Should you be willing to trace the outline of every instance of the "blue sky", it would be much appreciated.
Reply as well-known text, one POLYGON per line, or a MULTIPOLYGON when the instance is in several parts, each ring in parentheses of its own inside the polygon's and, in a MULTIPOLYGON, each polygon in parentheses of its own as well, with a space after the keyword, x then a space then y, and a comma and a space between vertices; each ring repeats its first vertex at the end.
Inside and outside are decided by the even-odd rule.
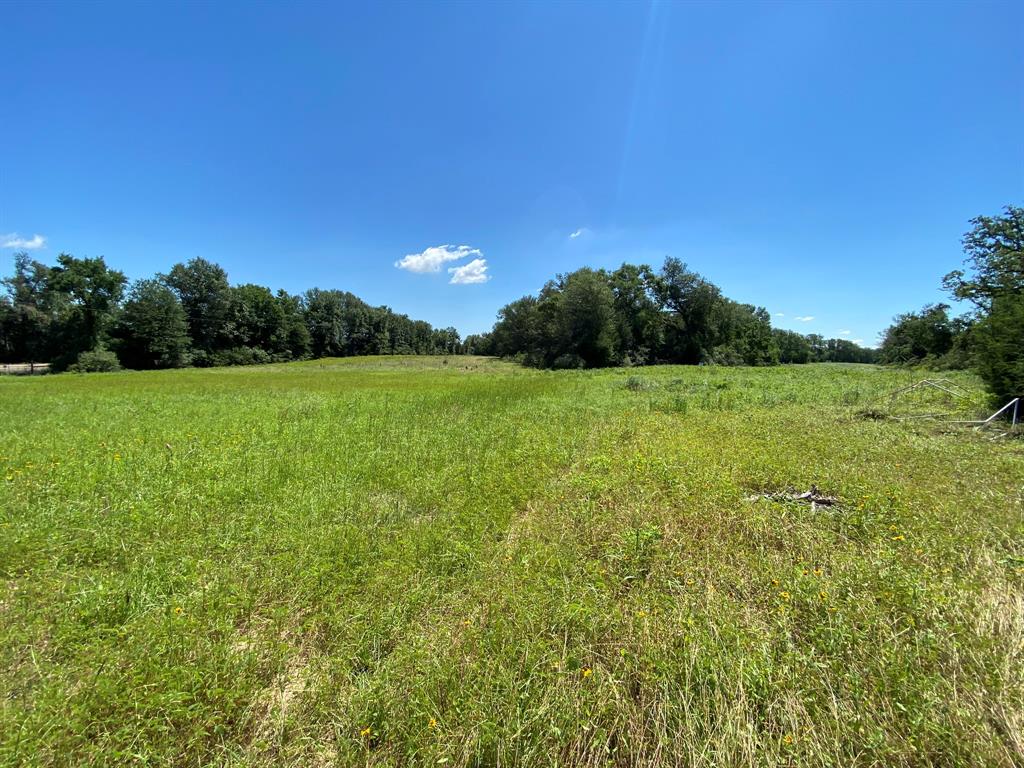
POLYGON ((234 283, 253 282, 297 292, 313 286, 351 290, 367 300, 467 333, 489 329, 500 306, 543 285, 556 272, 678 257, 717 283, 732 298, 768 307, 777 326, 873 342, 894 314, 943 298, 939 279, 962 262, 959 241, 970 217, 1024 201, 1024 5, 1017 3, 434 3, 124 4, 0 3, 3 50, 0 71, 0 247, 5 273, 17 243, 40 244, 35 257, 50 261, 60 252, 97 256, 138 279, 197 255, 222 263, 234 283))

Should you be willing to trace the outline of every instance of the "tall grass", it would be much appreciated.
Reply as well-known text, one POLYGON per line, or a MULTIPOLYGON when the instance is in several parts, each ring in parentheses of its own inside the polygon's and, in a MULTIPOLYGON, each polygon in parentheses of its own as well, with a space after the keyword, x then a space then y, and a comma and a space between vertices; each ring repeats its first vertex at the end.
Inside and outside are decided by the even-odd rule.
POLYGON ((824 365, 760 370, 664 367, 626 371, 531 371, 482 359, 371 358, 237 369, 106 374, 0 381, 0 763, 16 765, 769 765, 1014 765, 1024 761, 1024 460, 1020 441, 994 442, 978 434, 858 416, 910 375, 869 367, 824 365), (841 500, 827 510, 751 496, 812 483, 841 500))

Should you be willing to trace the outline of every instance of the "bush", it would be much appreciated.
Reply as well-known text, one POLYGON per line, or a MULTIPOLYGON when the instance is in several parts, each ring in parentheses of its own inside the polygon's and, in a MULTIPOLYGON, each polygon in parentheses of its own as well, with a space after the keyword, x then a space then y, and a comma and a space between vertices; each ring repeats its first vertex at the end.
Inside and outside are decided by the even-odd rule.
POLYGON ((99 372, 113 372, 121 369, 117 356, 109 350, 99 348, 93 350, 80 353, 75 363, 69 366, 68 370, 76 373, 99 372))
POLYGON ((730 366, 741 366, 745 363, 741 354, 731 346, 726 345, 715 347, 706 360, 706 362, 713 365, 730 366))
POLYGON ((586 364, 582 357, 574 353, 567 353, 559 356, 553 361, 551 367, 555 369, 577 369, 584 368, 586 364))
POLYGON ((266 351, 259 348, 241 346, 230 349, 213 352, 209 356, 209 365, 218 366, 239 366, 265 364, 273 362, 272 356, 266 351))

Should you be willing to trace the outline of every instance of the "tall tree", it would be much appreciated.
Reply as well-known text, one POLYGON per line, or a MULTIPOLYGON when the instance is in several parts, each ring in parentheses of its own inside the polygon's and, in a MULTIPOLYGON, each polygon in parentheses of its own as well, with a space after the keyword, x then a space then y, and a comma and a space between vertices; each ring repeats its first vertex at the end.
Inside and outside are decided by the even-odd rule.
POLYGON ((189 339, 185 312, 174 292, 158 280, 139 280, 132 286, 121 313, 113 328, 114 347, 123 366, 137 369, 177 367, 186 364, 188 359, 189 339))
POLYGON ((993 395, 1000 404, 1013 397, 1024 397, 1024 293, 1006 293, 993 297, 987 313, 978 320, 972 334, 977 371, 993 395))
POLYGON ((949 306, 945 304, 926 305, 921 311, 902 314, 896 317, 893 324, 885 332, 880 351, 881 360, 886 363, 916 363, 928 358, 935 358, 947 354, 953 347, 955 333, 954 326, 948 314, 949 306))
POLYGON ((721 292, 717 287, 696 273, 689 270, 683 262, 675 258, 666 258, 658 279, 655 285, 663 306, 673 313, 666 330, 666 352, 672 361, 686 363, 697 363, 709 360, 715 347, 722 342, 716 331, 715 314, 722 300, 721 292))
POLYGON ((72 309, 64 322, 61 337, 61 351, 58 357, 58 365, 73 362, 81 352, 95 349, 99 347, 112 314, 117 308, 123 293, 126 279, 122 272, 108 268, 102 257, 79 259, 63 252, 57 257, 58 265, 50 270, 47 279, 48 291, 65 294, 72 309))
POLYGON ((793 331, 782 329, 773 329, 772 333, 779 351, 779 362, 786 364, 804 364, 810 362, 812 353, 811 345, 806 336, 793 331))
POLYGON ((1006 206, 1003 214, 992 217, 980 216, 971 220, 972 229, 965 234, 962 241, 967 260, 968 272, 956 270, 946 275, 943 282, 945 287, 957 298, 970 301, 983 312, 989 311, 994 300, 1000 296, 1024 293, 1024 207, 1006 206))
POLYGON ((184 309, 192 345, 197 349, 206 352, 214 351, 223 339, 230 299, 230 288, 225 270, 216 264, 201 258, 194 258, 184 264, 180 263, 174 265, 168 274, 161 278, 176 293, 184 309))
POLYGON ((1024 207, 1006 206, 1002 215, 977 217, 971 221, 972 229, 965 234, 963 242, 968 270, 956 270, 945 277, 943 285, 957 297, 972 302, 976 308, 975 324, 971 336, 974 347, 973 354, 978 371, 995 397, 1001 399, 1024 395, 1024 207))
POLYGON ((14 274, 1 280, 7 295, 0 299, 0 359, 10 362, 47 361, 55 354, 56 348, 53 330, 55 325, 68 311, 68 301, 65 295, 52 292, 48 286, 50 267, 30 258, 27 252, 22 251, 14 255, 14 274))

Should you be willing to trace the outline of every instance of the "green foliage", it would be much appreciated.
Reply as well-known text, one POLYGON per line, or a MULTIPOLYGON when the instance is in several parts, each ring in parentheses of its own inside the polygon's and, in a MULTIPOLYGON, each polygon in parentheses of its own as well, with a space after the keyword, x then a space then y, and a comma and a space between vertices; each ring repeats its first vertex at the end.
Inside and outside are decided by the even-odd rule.
POLYGON ((548 353, 555 361, 554 367, 603 367, 613 362, 618 354, 618 331, 616 327, 614 307, 615 297, 605 275, 589 269, 582 269, 568 275, 555 286, 551 285, 547 303, 542 300, 542 306, 550 311, 551 332, 556 344, 548 353), (559 360, 579 361, 580 366, 573 363, 558 365, 559 360))
POLYGON ((944 356, 952 350, 958 330, 955 323, 948 315, 949 306, 945 304, 926 305, 921 311, 903 314, 896 317, 893 325, 886 330, 880 350, 880 361, 884 363, 918 363, 927 359, 934 359, 944 356))
MULTIPOLYGON (((718 288, 671 257, 657 274, 648 267, 625 264, 615 271, 582 269, 548 282, 537 297, 527 296, 502 307, 490 338, 487 351, 534 366, 554 368, 597 367, 665 362, 760 366, 777 364, 780 360, 779 335, 773 332, 766 309, 725 299, 718 288)), ((792 333, 803 353, 792 352, 786 362, 832 361, 871 362, 875 354, 844 340, 830 340, 819 355, 811 355, 809 340, 792 333)))
POLYGON ((189 339, 185 312, 173 291, 157 280, 141 280, 134 284, 112 331, 115 347, 120 360, 126 367, 139 369, 180 367, 188 362, 189 339))
MULTIPOLYGON (((637 370, 539 372, 493 360, 392 356, 322 360, 262 367, 0 380, 0 765, 309 766, 656 766, 661 764, 751 766, 1011 766, 1020 763, 1014 735, 1024 689, 1020 493, 1024 475, 1021 443, 854 417, 885 393, 920 378, 916 372, 854 365, 644 368, 642 387, 626 386, 637 370), (813 484, 841 502, 819 509, 760 495, 813 484)), ((952 372, 955 384, 975 387, 971 374, 952 372)))
POLYGON ((974 328, 960 335, 954 349, 955 359, 973 358, 976 367, 996 401, 1024 394, 1024 364, 1021 359, 1024 334, 1024 208, 1007 205, 1002 216, 979 216, 971 221, 972 229, 964 235, 963 242, 970 274, 958 269, 945 277, 943 285, 957 297, 971 301, 976 307, 976 316, 963 324, 965 332, 973 320, 974 328))
POLYGON ((434 329, 426 322, 412 320, 385 307, 372 307, 350 293, 333 290, 311 289, 303 297, 304 311, 313 357, 388 354, 456 354, 463 351, 458 332, 454 328, 434 329))
POLYGON ((68 254, 63 253, 58 256, 58 265, 50 270, 46 279, 46 292, 61 295, 64 299, 61 306, 64 310, 56 321, 56 335, 59 352, 54 362, 58 369, 76 359, 80 352, 97 348, 105 339, 105 334, 113 311, 118 305, 122 296, 126 279, 123 273, 108 268, 102 257, 78 259, 68 254))
POLYGON ((977 323, 972 337, 975 347, 976 368, 999 405, 1014 397, 1024 397, 1024 292, 1016 294, 1006 294, 994 297, 989 306, 989 311, 977 323))
POLYGON ((812 356, 811 344, 806 336, 793 331, 782 329, 773 329, 772 333, 779 352, 779 362, 786 364, 803 364, 811 362, 812 356))
POLYGON ((251 284, 230 287, 224 269, 202 258, 175 265, 167 275, 138 283, 122 306, 123 274, 107 269, 102 259, 76 259, 63 253, 53 269, 20 253, 15 256, 15 274, 3 280, 7 296, 0 296, 0 362, 52 361, 54 371, 70 365, 81 351, 108 344, 117 351, 124 365, 141 369, 175 367, 191 363, 199 367, 288 361, 310 357, 386 354, 463 354, 470 352, 489 353, 493 346, 489 335, 474 337, 472 346, 463 343, 456 328, 436 328, 383 307, 371 307, 350 293, 314 289, 301 297, 251 284))
POLYGON ((84 373, 91 373, 98 372, 103 373, 119 371, 121 367, 117 355, 112 351, 102 348, 81 352, 74 363, 70 364, 68 368, 69 372, 84 373))
POLYGON ((224 332, 230 305, 231 292, 226 273, 220 266, 201 258, 195 258, 184 264, 178 262, 162 279, 177 295, 185 311, 191 343, 196 350, 207 352, 215 350, 224 332))
POLYGON ((980 216, 971 220, 972 229, 964 235, 963 245, 971 275, 961 270, 952 271, 944 279, 944 286, 957 298, 971 301, 984 313, 989 312, 996 297, 1024 292, 1024 207, 1006 206, 1002 215, 992 217, 980 216))

